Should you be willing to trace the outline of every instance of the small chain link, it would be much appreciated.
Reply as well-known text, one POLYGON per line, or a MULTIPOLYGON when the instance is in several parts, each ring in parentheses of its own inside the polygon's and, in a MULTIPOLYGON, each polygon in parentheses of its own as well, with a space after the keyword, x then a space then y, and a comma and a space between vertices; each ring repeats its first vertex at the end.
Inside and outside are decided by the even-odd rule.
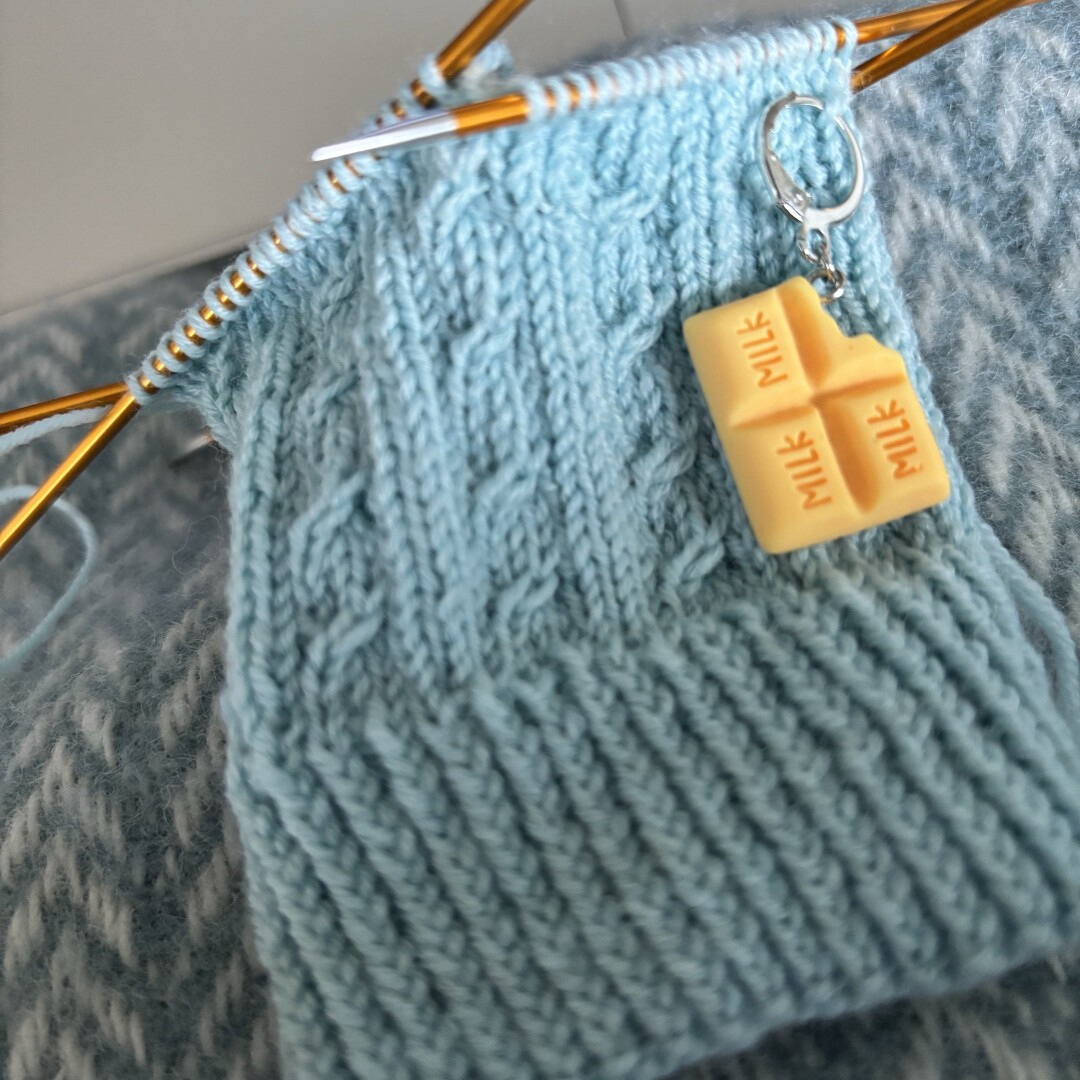
POLYGON ((800 230, 798 248, 802 256, 814 265, 814 270, 807 276, 811 283, 822 281, 826 283, 826 288, 820 292, 823 304, 829 305, 838 300, 844 295, 846 284, 846 276, 835 264, 833 260, 830 241, 827 231, 823 228, 805 229, 800 230))

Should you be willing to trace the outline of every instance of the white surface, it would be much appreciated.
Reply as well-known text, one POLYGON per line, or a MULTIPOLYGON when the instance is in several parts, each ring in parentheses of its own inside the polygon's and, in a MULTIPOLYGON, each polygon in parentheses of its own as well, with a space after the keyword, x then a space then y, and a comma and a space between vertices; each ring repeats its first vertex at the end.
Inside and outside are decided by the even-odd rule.
MULTIPOLYGON (((315 170, 307 156, 317 146, 344 137, 413 74, 422 55, 439 50, 479 9, 482 0, 37 0, 0 0, 0 314, 87 287, 100 286, 238 247, 281 209, 315 170)), ((520 70, 551 68, 598 44, 659 28, 744 13, 808 12, 826 0, 551 0, 533 0, 507 34, 520 70)), ((831 9, 850 9, 853 0, 832 0, 831 9)))

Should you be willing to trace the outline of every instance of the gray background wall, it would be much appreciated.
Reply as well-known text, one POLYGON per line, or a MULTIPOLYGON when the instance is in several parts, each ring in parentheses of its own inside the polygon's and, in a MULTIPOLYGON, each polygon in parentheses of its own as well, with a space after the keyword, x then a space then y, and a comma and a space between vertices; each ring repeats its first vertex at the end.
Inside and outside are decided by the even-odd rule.
MULTIPOLYGON (((413 70, 419 57, 441 47, 480 8, 482 0, 143 0, 0 0, 0 316, 64 294, 131 280, 208 255, 231 251, 268 221, 312 174, 310 150, 351 130, 413 70)), ((593 46, 667 26, 747 14, 804 13, 827 5, 794 0, 534 0, 508 33, 520 69, 552 67, 593 46)), ((832 0, 831 10, 849 10, 854 0, 832 0)))

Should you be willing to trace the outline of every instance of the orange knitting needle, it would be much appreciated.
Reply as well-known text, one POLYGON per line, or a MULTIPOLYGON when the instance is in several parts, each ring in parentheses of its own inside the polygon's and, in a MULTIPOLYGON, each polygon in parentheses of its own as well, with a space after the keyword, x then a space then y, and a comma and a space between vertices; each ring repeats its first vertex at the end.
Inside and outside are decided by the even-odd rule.
MULTIPOLYGON (((920 8, 864 18, 856 23, 858 45, 869 44, 920 31, 969 6, 972 0, 946 0, 946 2, 930 4, 920 8)), ((1028 6, 1045 0, 1019 0, 1015 7, 1028 6)))
MULTIPOLYGON (((864 32, 863 23, 857 23, 857 43, 861 44, 904 32, 908 27, 923 26, 922 30, 856 68, 853 74, 853 89, 860 90, 956 38, 1007 9, 1034 3, 1040 0, 965 0, 960 4, 935 4, 928 14, 925 8, 873 18, 864 32)), ((530 104, 523 94, 514 92, 403 121, 343 142, 321 147, 311 155, 314 162, 421 145, 451 137, 461 137, 526 122, 530 117, 530 104)), ((580 106, 582 95, 578 85, 567 82, 571 112, 580 106)), ((590 85, 590 98, 595 101, 597 87, 590 85)), ((554 105, 554 95, 548 91, 549 104, 554 105)), ((838 27, 842 44, 843 29, 838 27)))
MULTIPOLYGON (((442 76, 450 81, 465 70, 480 51, 496 38, 501 32, 531 0, 493 0, 436 56, 436 63, 442 76)), ((432 107, 436 101, 416 78, 410 88, 417 101, 424 107, 432 107)))
POLYGON ((852 88, 855 93, 861 91, 1010 9, 1027 5, 1040 0, 974 0, 861 64, 853 71, 852 88))
POLYGON ((122 397, 127 390, 125 383, 117 382, 52 399, 6 412, 0 413, 0 435, 37 421, 54 415, 113 404, 122 397))

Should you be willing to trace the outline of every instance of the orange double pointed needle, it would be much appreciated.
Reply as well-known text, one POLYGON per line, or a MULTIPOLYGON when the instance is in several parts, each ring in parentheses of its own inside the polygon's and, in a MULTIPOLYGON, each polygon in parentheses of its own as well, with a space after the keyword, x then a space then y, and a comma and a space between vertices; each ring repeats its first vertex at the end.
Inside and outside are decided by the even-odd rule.
MULTIPOLYGON (((451 80, 465 70, 480 51, 496 37, 532 0, 492 0, 478 14, 437 56, 436 63, 444 79, 451 80)), ((434 100, 416 79, 410 88, 421 105, 428 107, 434 104, 434 100)))
POLYGON ((53 415, 114 404, 126 392, 127 388, 123 382, 117 382, 0 413, 0 435, 53 415))
MULTIPOLYGON (((444 80, 452 80, 464 71, 480 51, 488 45, 532 0, 491 0, 473 19, 436 57, 436 65, 444 80)), ((436 100, 417 77, 410 85, 410 90, 415 100, 425 109, 436 105, 436 100)), ((390 102, 390 109, 399 119, 407 115, 404 108, 397 99, 390 102)))
MULTIPOLYGON (((920 8, 865 18, 857 22, 857 44, 864 45, 920 31, 970 5, 972 0, 947 0, 947 2, 930 4, 920 8)), ((1020 0, 1012 6, 1018 7, 1043 2, 1043 0, 1020 0)))
POLYGON ((852 78, 852 88, 856 93, 872 85, 1008 10, 1029 4, 1033 0, 973 0, 950 14, 868 60, 854 70, 852 78))
MULTIPOLYGON (((918 33, 857 68, 853 74, 853 89, 859 90, 938 48, 1004 10, 1029 4, 1039 0, 966 0, 962 3, 939 4, 878 17, 856 24, 858 45, 875 41, 921 27, 918 33)), ((530 117, 530 104, 522 93, 509 93, 500 96, 416 117, 366 133, 358 137, 319 148, 312 155, 312 161, 322 161, 362 154, 423 145, 450 137, 461 137, 526 122, 530 117)), ((576 84, 567 83, 572 111, 581 103, 581 92, 576 84)), ((843 42, 844 32, 838 26, 838 36, 843 42)))

